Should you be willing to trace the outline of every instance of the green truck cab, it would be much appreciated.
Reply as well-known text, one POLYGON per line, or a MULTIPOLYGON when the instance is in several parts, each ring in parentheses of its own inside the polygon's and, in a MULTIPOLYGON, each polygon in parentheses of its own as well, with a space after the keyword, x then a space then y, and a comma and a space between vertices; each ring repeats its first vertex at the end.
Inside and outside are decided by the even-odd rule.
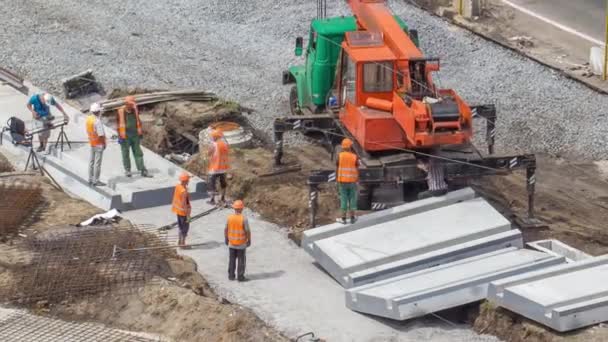
MULTIPOLYGON (((330 91, 334 84, 337 63, 342 49, 341 46, 346 32, 355 31, 358 27, 354 16, 317 19, 312 20, 308 41, 308 45, 305 52, 305 64, 292 66, 283 72, 283 84, 295 84, 290 91, 290 107, 293 115, 301 115, 303 109, 307 109, 314 113, 319 113, 324 111, 330 95, 330 91)), ((413 39, 418 46, 417 34, 415 30, 410 31, 403 20, 396 16, 394 17, 402 27, 413 39)), ((303 51, 303 40, 301 36, 296 39, 295 56, 301 56, 303 51)))

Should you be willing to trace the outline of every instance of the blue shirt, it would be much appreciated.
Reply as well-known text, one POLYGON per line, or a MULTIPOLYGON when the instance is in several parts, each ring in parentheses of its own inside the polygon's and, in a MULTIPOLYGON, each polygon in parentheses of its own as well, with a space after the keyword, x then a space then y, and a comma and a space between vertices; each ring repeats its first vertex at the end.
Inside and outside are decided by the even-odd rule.
POLYGON ((35 94, 29 99, 28 104, 32 105, 33 108, 36 113, 41 117, 45 117, 49 115, 50 113, 50 105, 56 105, 54 98, 50 101, 52 103, 47 104, 43 104, 40 97, 43 96, 39 94, 35 94))

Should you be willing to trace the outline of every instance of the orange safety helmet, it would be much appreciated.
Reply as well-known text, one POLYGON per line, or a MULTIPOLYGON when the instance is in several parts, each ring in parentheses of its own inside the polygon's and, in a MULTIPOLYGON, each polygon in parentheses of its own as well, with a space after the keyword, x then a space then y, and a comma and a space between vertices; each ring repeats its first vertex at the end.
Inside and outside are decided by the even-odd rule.
POLYGON ((179 180, 182 181, 187 181, 189 180, 191 176, 186 172, 182 172, 179 176, 179 180))
POLYGON ((234 201, 234 202, 232 206, 235 209, 244 209, 244 204, 242 200, 238 200, 234 201))
POLYGON ((344 138, 341 143, 341 147, 345 149, 347 148, 351 148, 353 144, 353 141, 351 139, 347 138, 344 138))
POLYGON ((211 137, 215 139, 219 139, 219 138, 223 137, 223 133, 222 131, 218 129, 213 129, 211 133, 211 137))

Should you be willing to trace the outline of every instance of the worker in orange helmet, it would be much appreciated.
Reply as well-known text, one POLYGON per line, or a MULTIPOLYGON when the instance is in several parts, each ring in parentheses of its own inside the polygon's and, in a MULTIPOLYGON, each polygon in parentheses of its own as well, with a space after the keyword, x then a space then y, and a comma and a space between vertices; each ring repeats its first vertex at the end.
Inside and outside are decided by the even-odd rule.
POLYGON ((348 138, 343 139, 341 144, 342 150, 339 154, 337 160, 337 165, 336 178, 341 206, 342 216, 340 222, 346 225, 347 221, 347 214, 350 213, 350 224, 355 223, 356 219, 355 213, 357 209, 357 183, 359 178, 358 169, 358 158, 356 154, 352 152, 353 141, 348 138))
POLYGON ((208 166, 209 184, 209 193, 211 198, 208 202, 209 204, 216 205, 215 196, 217 192, 216 184, 219 179, 221 189, 220 192, 220 202, 225 204, 225 196, 227 185, 226 174, 229 169, 229 165, 228 161, 229 155, 229 147, 227 143, 223 138, 223 134, 221 130, 216 129, 211 132, 211 137, 213 141, 209 148, 208 153, 209 159, 210 161, 208 166))
POLYGON ((180 183, 176 185, 173 197, 172 206, 172 211, 177 215, 177 219, 179 230, 179 238, 178 245, 183 247, 186 243, 186 239, 189 229, 191 210, 191 206, 188 188, 188 184, 191 176, 186 172, 182 172, 179 177, 180 183))
POLYGON ((243 214, 244 204, 242 200, 238 200, 233 203, 233 207, 236 212, 228 217, 224 232, 225 239, 225 243, 229 248, 229 259, 228 276, 229 280, 235 280, 235 270, 237 275, 236 279, 241 282, 247 280, 244 275, 245 274, 246 260, 246 248, 251 246, 251 233, 247 219, 243 214))
POLYGON ((117 109, 117 125, 119 136, 118 142, 121 146, 122 158, 126 176, 131 178, 131 163, 129 149, 132 151, 137 169, 143 177, 152 177, 144 166, 143 152, 141 148, 141 140, 143 137, 143 131, 135 96, 127 96, 124 100, 125 105, 117 109))

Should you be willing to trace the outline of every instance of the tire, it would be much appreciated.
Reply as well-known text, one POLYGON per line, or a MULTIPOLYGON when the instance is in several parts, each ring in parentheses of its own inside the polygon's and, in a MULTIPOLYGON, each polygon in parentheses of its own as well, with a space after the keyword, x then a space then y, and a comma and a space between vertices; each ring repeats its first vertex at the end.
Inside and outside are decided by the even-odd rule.
POLYGON ((363 185, 359 185, 357 200, 357 209, 360 210, 371 210, 371 209, 373 190, 370 186, 363 185))
POLYGON ((297 86, 295 85, 291 88, 290 92, 289 99, 290 110, 292 115, 302 115, 302 112, 300 107, 299 106, 298 101, 297 86))

